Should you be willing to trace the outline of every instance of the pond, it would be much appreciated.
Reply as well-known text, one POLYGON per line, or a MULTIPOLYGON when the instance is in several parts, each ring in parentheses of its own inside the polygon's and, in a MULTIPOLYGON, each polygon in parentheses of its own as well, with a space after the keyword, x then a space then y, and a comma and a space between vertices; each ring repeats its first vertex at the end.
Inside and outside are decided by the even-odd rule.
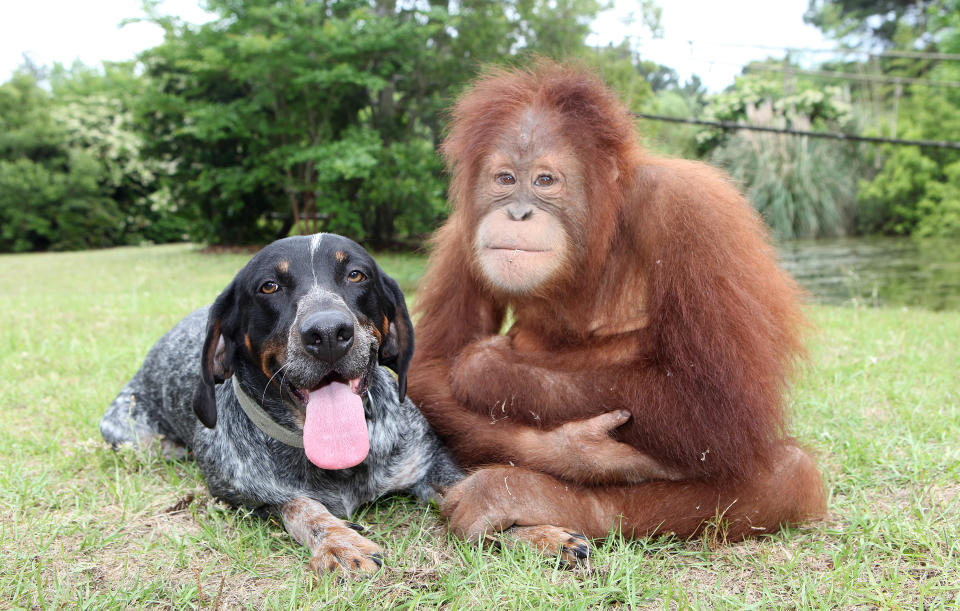
POLYGON ((922 307, 934 310, 960 310, 960 240, 943 240, 929 241, 904 238, 842 238, 811 241, 792 241, 778 244, 782 266, 793 275, 813 296, 818 303, 877 306, 902 306, 922 307))

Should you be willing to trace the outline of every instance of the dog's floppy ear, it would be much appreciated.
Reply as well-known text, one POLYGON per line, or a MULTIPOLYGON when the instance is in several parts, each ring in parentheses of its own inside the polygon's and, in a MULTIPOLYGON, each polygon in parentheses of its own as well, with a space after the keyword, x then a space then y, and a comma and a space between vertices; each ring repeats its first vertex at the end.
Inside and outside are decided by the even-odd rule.
POLYGON ((384 315, 387 319, 388 327, 379 348, 379 363, 392 369, 398 376, 399 393, 400 401, 405 397, 407 372, 414 350, 413 326, 408 312, 403 294, 397 282, 380 270, 381 291, 385 300, 383 307, 384 315))
POLYGON ((218 297, 209 311, 205 341, 202 349, 200 366, 201 378, 193 396, 193 410, 201 422, 208 428, 214 428, 217 421, 217 413, 215 391, 215 385, 223 382, 233 374, 233 362, 236 346, 232 338, 232 332, 236 325, 235 284, 231 283, 218 297))

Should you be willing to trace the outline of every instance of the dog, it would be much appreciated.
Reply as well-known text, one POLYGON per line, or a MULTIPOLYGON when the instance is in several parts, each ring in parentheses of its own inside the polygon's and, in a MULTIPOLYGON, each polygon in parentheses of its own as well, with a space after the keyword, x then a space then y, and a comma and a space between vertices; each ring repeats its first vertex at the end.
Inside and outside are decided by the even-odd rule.
POLYGON ((405 397, 406 374, 414 349, 412 326, 401 289, 357 242, 331 233, 279 239, 256 254, 211 305, 189 314, 153 346, 140 369, 109 406, 99 426, 104 439, 113 446, 159 444, 166 455, 194 455, 213 497, 266 514, 279 514, 291 537, 311 550, 310 568, 316 572, 373 572, 383 564, 380 547, 360 534, 361 526, 344 520, 359 506, 391 492, 409 493, 425 502, 464 476, 413 403, 405 397))

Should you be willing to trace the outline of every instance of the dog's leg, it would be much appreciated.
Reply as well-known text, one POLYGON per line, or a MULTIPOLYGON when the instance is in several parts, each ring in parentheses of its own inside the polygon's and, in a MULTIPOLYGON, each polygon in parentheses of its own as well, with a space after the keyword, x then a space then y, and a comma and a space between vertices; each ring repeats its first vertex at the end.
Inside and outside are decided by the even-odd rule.
POLYGON ((162 410, 150 394, 139 390, 144 386, 139 372, 121 391, 108 408, 100 422, 100 428, 103 438, 115 448, 126 444, 145 449, 157 445, 161 455, 164 459, 182 459, 188 455, 188 449, 181 443, 161 433, 162 426, 159 419, 162 410))
POLYGON ((280 512, 286 529, 296 541, 311 550, 312 556, 310 563, 311 569, 318 574, 340 570, 350 572, 371 573, 377 570, 382 564, 381 548, 358 533, 350 523, 335 517, 318 501, 305 497, 298 497, 280 506, 280 512))

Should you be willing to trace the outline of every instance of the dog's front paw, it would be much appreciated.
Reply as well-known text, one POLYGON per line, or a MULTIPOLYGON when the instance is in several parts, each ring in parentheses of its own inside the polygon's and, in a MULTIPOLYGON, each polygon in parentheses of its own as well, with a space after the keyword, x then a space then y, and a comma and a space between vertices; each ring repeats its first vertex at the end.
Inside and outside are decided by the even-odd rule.
POLYGON ((313 556, 310 562, 311 569, 319 575, 341 571, 346 573, 363 574, 375 573, 382 565, 382 550, 377 544, 364 537, 354 530, 346 526, 327 527, 325 534, 313 550, 313 556))

